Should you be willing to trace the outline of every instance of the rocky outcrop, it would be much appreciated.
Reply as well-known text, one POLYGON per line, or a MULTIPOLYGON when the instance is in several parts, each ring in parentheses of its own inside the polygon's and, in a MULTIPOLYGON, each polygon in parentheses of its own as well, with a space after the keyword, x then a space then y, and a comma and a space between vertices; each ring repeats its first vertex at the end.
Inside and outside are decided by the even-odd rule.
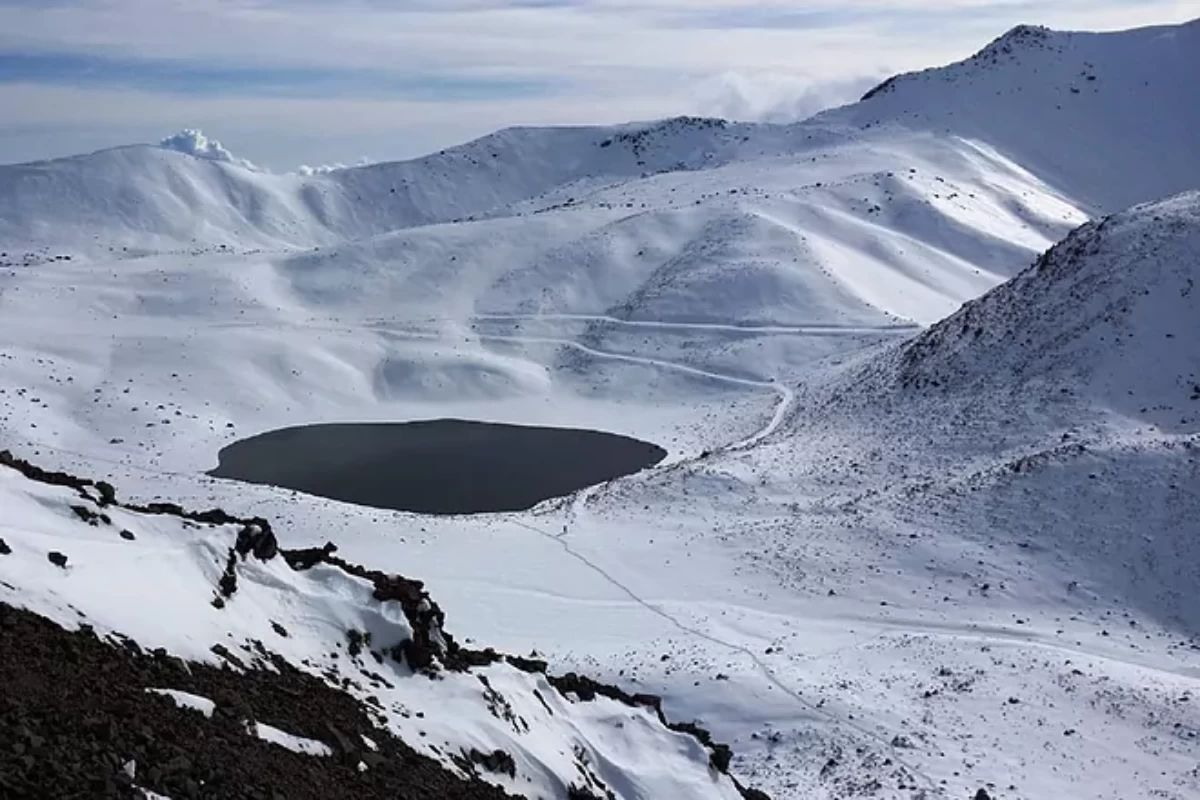
MULTIPOLYGON (((0 605, 0 650, 6 654, 0 675, 8 705, 0 704, 1 726, 21 739, 8 743, 0 736, 0 795, 128 797, 136 784, 175 798, 369 797, 504 797, 504 793, 481 779, 481 772, 512 776, 517 768, 510 752, 466 750, 452 761, 468 776, 466 780, 377 727, 370 708, 331 673, 321 677, 300 670, 253 640, 245 658, 219 642, 211 648, 223 666, 186 663, 160 649, 149 654, 130 638, 100 639, 86 626, 73 634, 30 612, 0 605), (245 733, 254 721, 328 745, 339 757, 321 760, 264 743, 245 733), (213 699, 218 711, 211 720, 145 695, 144 688, 157 686, 213 699), (381 745, 377 749, 359 746, 364 737, 381 745), (104 688, 84 697, 97 682, 104 688)), ((281 557, 291 570, 303 572, 323 564, 372 584, 374 602, 399 604, 410 630, 407 639, 373 650, 369 632, 347 631, 348 653, 357 659, 367 650, 378 661, 390 657, 434 681, 441 672, 467 673, 500 663, 544 678, 567 702, 594 702, 600 697, 652 711, 665 728, 695 737, 710 753, 710 768, 727 775, 732 752, 695 723, 670 723, 657 696, 631 693, 577 674, 551 675, 545 661, 464 647, 445 631, 445 615, 418 580, 363 567, 340 558, 333 542, 316 548, 282 549, 267 519, 240 517, 218 509, 194 513, 169 502, 140 505, 120 501, 112 485, 41 468, 0 450, 0 463, 31 480, 75 490, 82 502, 70 506, 77 524, 113 528, 114 534, 131 541, 133 535, 113 523, 113 508, 145 515, 173 515, 196 526, 233 527, 237 530, 210 604, 228 614, 227 602, 236 595, 243 564, 252 559, 265 563, 281 557)), ((510 704, 481 672, 476 676, 497 708, 510 704)), ((50 560, 67 569, 68 555, 54 552, 50 560)), ((763 794, 739 787, 745 797, 761 800, 763 794)), ((597 777, 586 791, 606 789, 597 777)), ((278 636, 291 635, 273 621, 278 636)))

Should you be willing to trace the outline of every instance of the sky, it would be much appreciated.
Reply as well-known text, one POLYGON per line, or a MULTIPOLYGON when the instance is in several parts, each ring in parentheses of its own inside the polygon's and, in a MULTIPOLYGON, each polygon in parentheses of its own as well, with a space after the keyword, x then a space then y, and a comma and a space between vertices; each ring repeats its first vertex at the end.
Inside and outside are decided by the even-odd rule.
POLYGON ((963 59, 1017 23, 1036 23, 1062 29, 1107 30, 1183 21, 1200 16, 1200 0, 702 0, 0 0, 0 164, 66 155, 124 144, 159 141, 183 129, 201 129, 241 158, 272 171, 414 157, 511 125, 604 124, 691 114, 774 121, 797 119, 855 99, 886 75, 963 59))

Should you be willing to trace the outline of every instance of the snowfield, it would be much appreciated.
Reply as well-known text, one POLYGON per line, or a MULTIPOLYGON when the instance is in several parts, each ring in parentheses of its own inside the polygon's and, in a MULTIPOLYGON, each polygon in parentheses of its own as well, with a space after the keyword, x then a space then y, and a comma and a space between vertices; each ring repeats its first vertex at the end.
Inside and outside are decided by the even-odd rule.
MULTIPOLYGON (((0 169, 0 446, 43 467, 110 480, 131 504, 160 501, 266 519, 286 551, 336 543, 346 562, 422 580, 462 645, 545 659, 546 675, 499 661, 430 679, 401 659, 354 696, 379 695, 383 728, 465 776, 460 752, 503 750, 514 758, 513 774, 480 769, 482 778, 522 797, 563 797, 573 781, 623 799, 740 797, 736 781, 776 798, 1194 798, 1200 789, 1200 251, 1200 22, 1114 33, 1063 33, 1021 26, 965 62, 892 79, 858 103, 791 126, 680 119, 607 128, 512 129, 414 161, 303 175, 272 175, 159 147, 141 146, 0 169), (433 519, 205 477, 222 445, 264 431, 316 422, 400 421, 449 417, 598 429, 656 442, 671 454, 660 466, 521 513, 433 519), (698 723, 733 751, 728 777, 696 737, 667 727, 654 708, 554 689, 546 677, 570 672, 661 699, 665 721, 698 723)), ((89 500, 0 468, 0 602, 31 609, 69 628, 87 623, 197 662, 220 663, 216 642, 270 668, 251 642, 330 682, 384 667, 347 651, 347 630, 385 647, 416 635, 402 608, 374 597, 371 582, 325 562, 297 570, 284 559, 236 559, 237 591, 213 607, 240 526, 202 524, 89 500), (73 504, 110 518, 91 526, 73 504)), ((267 727, 272 742, 322 753, 306 735, 267 727)), ((148 687, 203 713, 205 698, 157 684, 148 687)))

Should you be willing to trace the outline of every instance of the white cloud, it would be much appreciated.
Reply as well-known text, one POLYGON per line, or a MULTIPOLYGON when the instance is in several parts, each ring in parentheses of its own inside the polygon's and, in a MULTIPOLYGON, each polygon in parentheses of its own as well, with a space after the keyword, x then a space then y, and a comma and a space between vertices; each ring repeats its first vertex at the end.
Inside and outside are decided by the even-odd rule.
MULTIPOLYGON (((347 164, 337 162, 332 164, 325 164, 317 166, 311 166, 303 164, 297 168, 296 172, 301 175, 306 176, 326 174, 340 170, 350 168, 347 164)), ((353 165, 357 167, 367 166, 375 162, 371 159, 363 156, 353 165)))
POLYGON ((161 147, 205 159, 233 164, 253 170, 257 169, 253 163, 244 159, 237 158, 217 140, 208 138, 198 129, 185 129, 160 141, 161 147))
POLYGON ((817 80, 789 73, 769 72, 725 72, 699 85, 696 90, 696 105, 701 114, 745 121, 792 122, 808 118, 824 110, 856 101, 864 93, 883 79, 882 75, 825 80, 817 80))

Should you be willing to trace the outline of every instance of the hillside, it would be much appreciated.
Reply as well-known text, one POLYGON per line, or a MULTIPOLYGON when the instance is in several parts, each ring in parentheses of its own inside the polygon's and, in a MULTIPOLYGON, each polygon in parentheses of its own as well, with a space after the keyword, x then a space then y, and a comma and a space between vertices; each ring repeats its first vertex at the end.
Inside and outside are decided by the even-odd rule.
MULTIPOLYGON (((10 655, 19 644, 27 657, 56 646, 113 677, 104 698, 70 687, 86 710, 58 708, 38 675, 20 674, 17 659, 5 659, 6 688, 20 685, 43 700, 29 703, 0 727, 0 737, 17 736, 12 762, 0 774, 0 787, 27 796, 78 792, 72 781, 108 786, 107 797, 133 785, 170 795, 194 796, 197 780, 222 797, 253 797, 263 773, 279 773, 264 783, 269 793, 289 784, 289 797, 374 796, 497 798, 518 794, 582 798, 750 798, 727 775, 729 753, 696 727, 668 725, 657 697, 634 696, 576 675, 549 676, 545 662, 463 647, 445 630, 445 615, 416 581, 367 569, 338 558, 335 546, 282 550, 267 520, 236 518, 221 511, 187 512, 172 504, 123 505, 110 485, 42 470, 3 451, 0 455, 0 641, 10 655), (63 743, 96 714, 120 720, 120 732, 84 734, 84 739, 105 740, 110 764, 97 757, 52 779, 54 758, 79 758, 63 743), (10 606, 31 611, 83 635, 72 640, 11 611, 10 606), (328 709, 325 719, 296 713, 289 698, 304 693, 305 703, 328 709), (22 737, 33 742, 30 762, 21 762, 22 737), (253 733, 221 730, 226 717, 253 733), (194 728, 190 743, 171 728, 194 728), (124 685, 139 672, 147 686, 124 685), (57 741, 54 756, 36 742, 57 741), (168 698, 182 708, 171 721, 168 698)), ((59 676, 58 692, 72 679, 59 676)))
POLYGON ((422 158, 306 175, 273 175, 257 172, 224 150, 134 146, 33 164, 0 167, 0 268, 30 266, 70 258, 91 263, 168 253, 185 259, 242 254, 276 261, 303 301, 368 282, 382 304, 392 307, 430 286, 455 285, 449 305, 491 313, 588 314, 647 320, 789 325, 887 325, 934 322, 1008 277, 1087 217, 1196 186, 1200 175, 1190 133, 1196 126, 1197 23, 1095 36, 1018 27, 966 62, 892 79, 857 104, 790 126, 685 118, 610 127, 513 128, 422 158), (489 249, 498 235, 502 259, 489 249))
POLYGON ((1009 395, 1023 402, 1070 401, 1104 408, 1165 431, 1192 432, 1200 431, 1200 352, 1195 345, 1200 323, 1200 193, 1192 192, 1111 215, 1084 225, 1039 258, 1033 266, 875 362, 850 380, 866 391, 880 379, 894 390, 914 390, 931 395, 971 397, 1009 395))
POLYGON ((1200 164, 1194 144, 1200 112, 1200 28, 1200 19, 1188 23, 1108 33, 1060 32, 1034 26, 1017 26, 964 62, 894 77, 867 94, 860 103, 820 115, 817 119, 861 126, 887 124, 944 132, 987 143, 1083 205, 1103 213, 1195 188, 1200 182, 1200 164))
MULTIPOLYGON (((628 488, 595 514, 623 515, 621 507, 659 498, 658 514, 721 520, 717 534, 744 567, 773 577, 758 615, 742 610, 725 625, 757 629, 767 614, 785 614, 773 641, 772 672, 913 745, 901 751, 936 776, 953 764, 950 796, 970 796, 970 777, 986 780, 990 797, 1188 797, 1200 790, 1193 768, 1200 717, 1191 702, 1200 672, 1200 611, 1191 598, 1200 565, 1200 309, 1194 287, 1200 280, 1200 196, 1194 192, 1120 212, 1080 227, 1015 278, 909 340, 837 355, 811 370, 798 387, 792 413, 754 452, 722 452, 698 463, 694 472, 628 488), (742 500, 732 520, 718 514, 725 494, 742 500)), ((805 748, 803 724, 782 731, 782 746, 805 748)), ((824 786, 818 775, 804 785, 824 786)))
POLYGON ((344 169, 325 174, 273 176, 253 171, 223 150, 219 159, 199 150, 201 157, 161 147, 134 146, 52 161, 0 167, 0 243, 9 248, 116 246, 137 249, 300 247, 434 223, 509 214, 513 205, 559 191, 560 202, 595 189, 667 172, 693 171, 782 156, 804 159, 812 148, 852 145, 881 126, 949 134, 988 145, 1089 210, 1113 210, 1194 187, 1200 173, 1190 134, 1199 123, 1200 89, 1190 77, 1200 72, 1200 20, 1188 24, 1102 34, 1057 32, 1029 26, 1017 27, 964 62, 892 78, 855 104, 795 125, 763 125, 691 117, 611 127, 512 128, 419 159, 344 169))
POLYGON ((746 154, 779 153, 793 136, 788 129, 728 123, 722 120, 679 118, 654 123, 598 128, 538 128, 510 129, 412 161, 385 163, 309 175, 270 175, 253 170, 226 153, 219 159, 163 147, 136 145, 50 161, 0 167, 0 242, 10 249, 56 246, 103 253, 105 247, 136 250, 281 247, 303 247, 410 227, 504 213, 509 205, 579 181, 612 182, 670 170, 693 170, 731 162, 746 154))

